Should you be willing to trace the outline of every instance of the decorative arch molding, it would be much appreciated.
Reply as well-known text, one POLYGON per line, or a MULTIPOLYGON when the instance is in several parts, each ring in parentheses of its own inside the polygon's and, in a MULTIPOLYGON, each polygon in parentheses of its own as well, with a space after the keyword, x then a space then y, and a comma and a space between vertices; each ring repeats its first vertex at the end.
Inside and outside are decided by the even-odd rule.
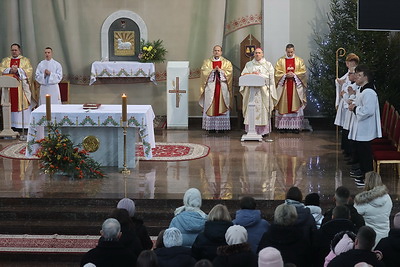
POLYGON ((115 20, 122 18, 128 18, 135 22, 138 26, 140 31, 141 39, 148 40, 148 32, 147 27, 143 19, 137 14, 131 11, 127 10, 119 10, 109 15, 103 23, 101 30, 101 57, 102 59, 109 58, 109 51, 108 32, 111 25, 115 20))

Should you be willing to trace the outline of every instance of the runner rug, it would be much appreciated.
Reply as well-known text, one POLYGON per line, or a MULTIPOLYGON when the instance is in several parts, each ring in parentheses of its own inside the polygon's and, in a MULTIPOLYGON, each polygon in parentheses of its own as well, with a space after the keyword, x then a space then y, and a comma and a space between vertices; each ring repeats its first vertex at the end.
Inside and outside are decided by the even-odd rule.
MULTIPOLYGON (((153 157, 150 161, 181 161, 192 160, 202 158, 208 155, 209 151, 209 147, 204 145, 191 143, 156 143, 156 147, 152 149, 153 157)), ((25 141, 20 143, 13 144, 6 147, 0 151, 0 156, 5 158, 27 160, 37 160, 37 157, 25 157, 26 145, 25 141)), ((140 160, 146 160, 144 156, 143 147, 142 145, 138 145, 136 154, 140 160)))
MULTIPOLYGON (((101 236, 79 235, 60 235, 56 234, 50 235, 14 235, 0 234, 0 252, 27 253, 85 253, 96 246, 100 237, 101 236)), ((150 236, 154 244, 157 237, 155 236, 150 236)))

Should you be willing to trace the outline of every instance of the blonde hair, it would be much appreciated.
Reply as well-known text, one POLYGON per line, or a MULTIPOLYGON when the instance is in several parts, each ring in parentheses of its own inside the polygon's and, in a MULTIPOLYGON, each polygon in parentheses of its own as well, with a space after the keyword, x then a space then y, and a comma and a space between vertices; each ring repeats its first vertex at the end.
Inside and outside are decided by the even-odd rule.
POLYGON ((367 191, 371 190, 372 189, 377 186, 381 186, 383 185, 381 177, 378 173, 374 171, 370 171, 370 172, 365 173, 365 183, 364 190, 367 191))
POLYGON ((298 215, 295 206, 286 204, 285 203, 276 207, 274 214, 274 223, 278 225, 287 226, 292 225, 296 222, 298 215))
POLYGON ((346 61, 355 61, 358 65, 359 61, 359 57, 357 55, 353 53, 349 53, 346 58, 346 61))
POLYGON ((221 204, 216 204, 211 210, 208 215, 208 221, 232 221, 231 217, 228 210, 226 206, 221 204))

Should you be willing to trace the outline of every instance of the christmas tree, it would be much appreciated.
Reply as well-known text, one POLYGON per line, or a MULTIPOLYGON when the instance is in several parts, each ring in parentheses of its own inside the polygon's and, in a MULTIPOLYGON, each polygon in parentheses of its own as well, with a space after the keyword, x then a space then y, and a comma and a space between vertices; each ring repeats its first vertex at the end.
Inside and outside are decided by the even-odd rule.
POLYGON ((345 58, 348 53, 356 53, 360 58, 360 64, 366 64, 374 71, 375 83, 381 104, 389 98, 391 103, 400 103, 400 94, 397 89, 400 87, 400 77, 396 73, 400 69, 398 48, 400 43, 400 38, 398 33, 394 34, 387 31, 361 31, 357 29, 357 0, 331 0, 331 9, 328 15, 328 23, 329 31, 325 34, 321 34, 315 33, 315 41, 318 49, 311 53, 309 62, 310 70, 309 82, 308 84, 311 96, 317 98, 319 102, 320 110, 324 115, 332 116, 336 113, 335 104, 336 55, 337 48, 344 48, 347 53, 343 57, 339 57, 339 78, 348 71, 345 64, 345 58))

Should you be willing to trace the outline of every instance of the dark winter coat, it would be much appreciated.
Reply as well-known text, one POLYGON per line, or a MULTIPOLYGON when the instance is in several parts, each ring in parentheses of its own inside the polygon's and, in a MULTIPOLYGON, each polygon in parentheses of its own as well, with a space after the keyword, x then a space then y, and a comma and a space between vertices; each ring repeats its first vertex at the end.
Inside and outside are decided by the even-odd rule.
POLYGON ((327 267, 354 267, 354 265, 360 262, 365 262, 375 267, 380 267, 385 265, 382 261, 378 261, 376 254, 373 252, 368 250, 354 249, 349 250, 349 251, 342 253, 334 258, 330 262, 327 267))
POLYGON ((111 266, 128 267, 136 266, 137 256, 129 249, 123 246, 121 242, 115 241, 99 241, 99 244, 94 248, 88 251, 83 257, 81 261, 81 266, 83 266, 87 263, 92 263, 96 265, 96 267, 107 267, 111 266))
POLYGON ((278 249, 281 253, 284 263, 294 263, 298 267, 307 267, 312 266, 312 262, 315 260, 313 256, 310 242, 304 238, 302 232, 298 226, 285 226, 274 224, 272 224, 267 232, 263 235, 258 248, 258 252, 262 249, 270 246, 278 249))
POLYGON ((377 250, 381 251, 383 254, 383 260, 386 266, 389 267, 396 267, 400 266, 400 229, 391 229, 389 232, 389 236, 380 240, 380 241, 375 248, 377 250))
POLYGON ((197 237, 195 241, 192 246, 192 253, 196 260, 205 259, 212 261, 217 255, 217 249, 219 246, 223 246, 227 245, 225 238, 225 234, 228 228, 234 224, 230 222, 224 221, 206 221, 204 232, 200 233, 197 237))
POLYGON ((270 226, 269 222, 264 219, 262 219, 260 210, 241 209, 241 210, 236 211, 236 216, 233 222, 236 225, 240 225, 246 228, 248 235, 248 239, 247 241, 251 246, 253 252, 256 252, 259 242, 263 234, 267 231, 270 226))
POLYGON ((193 266, 196 262, 196 260, 192 257, 190 248, 181 246, 177 246, 175 247, 165 248, 167 247, 155 249, 154 251, 157 256, 158 260, 158 266, 161 267, 189 267, 193 266))
POLYGON ((241 243, 241 244, 222 246, 218 247, 217 252, 217 257, 213 261, 213 266, 216 267, 258 267, 258 258, 256 254, 251 250, 250 244, 246 243, 241 243))

